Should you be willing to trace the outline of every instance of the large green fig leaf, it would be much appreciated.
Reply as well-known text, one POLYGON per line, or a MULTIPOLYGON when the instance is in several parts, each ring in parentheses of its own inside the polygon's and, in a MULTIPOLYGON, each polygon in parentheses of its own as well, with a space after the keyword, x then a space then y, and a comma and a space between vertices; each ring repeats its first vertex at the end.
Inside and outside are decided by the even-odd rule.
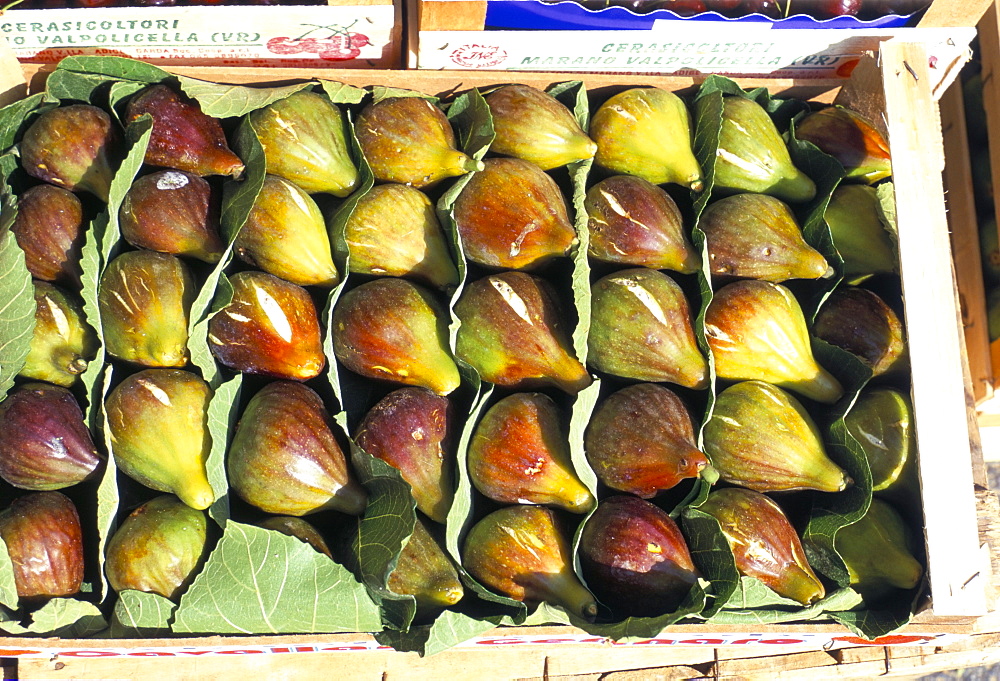
POLYGON ((31 623, 26 627, 11 621, 0 622, 0 630, 12 635, 43 635, 62 638, 85 638, 99 633, 107 627, 107 623, 98 608, 92 603, 70 598, 53 598, 32 614, 31 623))
POLYGON ((301 83, 287 86, 270 88, 260 88, 212 83, 178 75, 181 90, 188 96, 198 101, 202 111, 209 116, 220 118, 240 117, 274 102, 283 99, 296 92, 309 87, 309 83, 301 83))
POLYGON ((170 600, 157 594, 131 590, 125 590, 119 593, 112 613, 108 636, 115 638, 159 638, 170 635, 170 621, 177 606, 170 600))
POLYGON ((229 517, 229 489, 226 471, 226 455, 228 450, 229 436, 233 433, 238 417, 238 406, 243 378, 243 374, 238 374, 214 390, 208 406, 207 422, 212 444, 206 463, 207 476, 216 499, 208 510, 210 517, 223 526, 229 517))
POLYGON ((12 562, 5 543, 0 538, 0 604, 12 610, 16 610, 18 606, 18 599, 12 562))
MULTIPOLYGON (((12 386, 15 377, 23 367, 29 351, 35 324, 35 308, 34 291, 30 274, 27 269, 24 256, 13 235, 7 228, 0 231, 0 365, 0 399, 4 398, 12 386)), ((3 198, 5 209, 9 204, 10 193, 5 193, 3 198)))
POLYGON ((64 57, 46 81, 46 93, 51 97, 61 100, 77 100, 98 105, 102 103, 100 89, 119 80, 142 84, 157 83, 173 77, 168 72, 141 61, 118 57, 89 56, 64 57))

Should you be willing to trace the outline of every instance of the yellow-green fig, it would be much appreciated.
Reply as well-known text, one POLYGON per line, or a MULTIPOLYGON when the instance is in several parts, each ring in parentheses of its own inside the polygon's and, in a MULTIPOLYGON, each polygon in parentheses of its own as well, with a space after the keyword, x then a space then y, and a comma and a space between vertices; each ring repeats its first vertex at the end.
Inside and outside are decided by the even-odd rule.
POLYGON ((877 192, 875 188, 861 184, 842 184, 833 193, 825 213, 825 220, 832 234, 834 245, 844 262, 844 275, 849 278, 881 273, 898 272, 898 258, 896 246, 881 217, 877 192))
POLYGON ((33 284, 36 308, 34 330, 25 363, 18 375, 26 378, 45 381, 65 387, 72 386, 94 357, 98 347, 97 337, 92 327, 86 322, 82 303, 76 297, 49 283, 35 280, 33 284))
POLYGON ((873 494, 914 499, 919 498, 919 486, 916 463, 917 450, 912 407, 909 397, 898 390, 891 388, 875 388, 863 390, 844 419, 848 431, 860 446, 866 457, 872 477, 873 494))
POLYGON ((416 618, 428 616, 460 601, 464 595, 464 589, 454 566, 418 515, 411 536, 402 549, 395 567, 388 577, 388 589, 394 593, 413 596, 416 602, 416 618))

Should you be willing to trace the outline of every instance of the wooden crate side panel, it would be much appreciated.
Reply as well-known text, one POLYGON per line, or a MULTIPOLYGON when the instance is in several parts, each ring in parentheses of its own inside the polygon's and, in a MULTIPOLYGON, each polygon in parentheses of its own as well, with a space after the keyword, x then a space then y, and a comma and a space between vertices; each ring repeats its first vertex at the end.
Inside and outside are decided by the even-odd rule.
POLYGON ((993 3, 993 0, 935 0, 927 10, 917 26, 922 27, 962 27, 975 26, 993 3))

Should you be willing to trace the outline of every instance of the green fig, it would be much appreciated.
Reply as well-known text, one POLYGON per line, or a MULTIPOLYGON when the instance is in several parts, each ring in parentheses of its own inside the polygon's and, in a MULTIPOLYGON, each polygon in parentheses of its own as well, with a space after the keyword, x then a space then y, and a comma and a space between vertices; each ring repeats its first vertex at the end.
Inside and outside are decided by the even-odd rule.
POLYGON ((616 175, 600 181, 586 192, 585 207, 588 217, 589 242, 588 253, 591 259, 623 265, 668 269, 688 274, 698 271, 701 266, 701 258, 688 237, 682 214, 675 201, 663 189, 641 178, 627 175, 616 175))
POLYGON ((73 596, 80 592, 84 575, 85 557, 81 523, 74 503, 62 493, 53 490, 33 493, 17 498, 0 515, 0 538, 5 546, 5 553, 9 555, 13 579, 18 598, 29 603, 43 601, 53 597, 73 596))
POLYGON ((567 537, 554 511, 542 506, 519 505, 502 508, 486 516, 472 527, 465 539, 463 550, 463 565, 476 580, 499 593, 530 605, 545 602, 559 605, 575 616, 591 620, 596 616, 597 606, 592 594, 584 587, 573 572, 571 551, 567 537))
POLYGON ((844 276, 850 278, 880 273, 898 272, 898 260, 896 246, 882 219, 876 190, 868 185, 842 184, 834 191, 825 213, 825 220, 832 234, 834 245, 844 262, 844 276))
POLYGON ((233 293, 232 301, 211 318, 208 327, 208 340, 212 353, 220 363, 241 372, 302 381, 318 376, 326 364, 318 315, 312 299, 305 289, 264 272, 244 271, 230 277, 233 293))
POLYGON ((723 533, 734 555, 737 570, 743 575, 755 578, 781 596, 808 606, 824 597, 826 590, 809 564, 796 531, 778 504, 764 494, 752 490, 734 487, 717 490, 709 494, 708 499, 698 509, 719 521, 723 533))
POLYGON ((856 522, 841 528, 835 536, 834 545, 847 567, 851 585, 869 604, 887 601, 897 601, 899 596, 898 590, 913 590, 921 581, 924 571, 922 564, 914 555, 912 533, 900 513, 888 502, 874 497, 864 516, 856 522))
POLYGON ((205 381, 193 373, 177 369, 155 368, 141 371, 127 377, 112 390, 104 403, 114 461, 120 470, 131 478, 152 489, 175 494, 187 505, 198 510, 208 508, 216 498, 207 478, 206 461, 212 443, 207 424, 207 408, 212 392, 205 381))
POLYGON ((458 269, 453 261, 432 201, 420 190, 404 185, 391 183, 375 186, 360 198, 346 223, 344 236, 350 252, 349 268, 352 273, 413 278, 440 289, 447 289, 459 283, 458 269))
POLYGON ((112 161, 118 141, 118 136, 108 114, 93 105, 76 104, 50 109, 38 116, 25 133, 20 144, 21 165, 29 175, 71 191, 86 191, 107 202, 114 171, 112 161))
POLYGON ((259 523, 260 527, 280 532, 285 535, 294 537, 310 545, 314 550, 332 559, 332 553, 323 537, 314 526, 300 517, 290 516, 270 516, 259 523))
POLYGON ((34 331, 25 363, 18 375, 26 378, 45 381, 66 387, 72 386, 87 367, 90 360, 95 357, 98 346, 97 336, 91 326, 86 322, 82 302, 72 295, 47 282, 34 281, 34 297, 36 306, 34 331))
POLYGON ((133 590, 151 593, 176 601, 187 588, 207 556, 208 523, 205 512, 191 508, 172 495, 163 495, 154 498, 132 511, 107 543, 105 569, 110 586, 117 592, 133 590))
POLYGON ((341 296, 334 310, 331 329, 335 356, 349 369, 365 377, 384 380, 399 384, 423 386, 440 395, 447 395, 461 384, 461 376, 448 348, 446 312, 431 292, 407 280, 395 278, 380 278, 361 285, 341 296))
POLYGON ((351 157, 347 140, 348 122, 340 108, 324 96, 315 92, 301 90, 252 112, 249 119, 264 151, 267 172, 287 179, 309 193, 326 192, 339 197, 347 197, 358 185, 358 171, 351 157))
POLYGON ((214 193, 208 181, 196 175, 175 170, 162 170, 136 179, 128 191, 119 210, 119 222, 123 238, 135 247, 194 258, 212 264, 219 261, 225 249, 219 233, 220 209, 218 195, 214 193))
POLYGON ((600 601, 622 615, 633 616, 655 616, 673 612, 698 581, 699 572, 693 563, 686 541, 675 521, 668 514, 651 503, 628 495, 617 495, 602 500, 585 525, 581 535, 579 552, 583 576, 600 601))
POLYGON ((148 114, 153 118, 153 127, 144 160, 149 165, 175 169, 201 176, 220 175, 238 177, 244 171, 244 163, 229 149, 220 121, 203 113, 198 102, 181 94, 165 84, 154 84, 146 87, 130 98, 126 108, 125 124, 131 123, 148 114))
POLYGON ((834 292, 827 300, 815 318, 813 329, 814 335, 857 356, 871 368, 874 376, 902 372, 908 368, 908 354, 902 322, 893 310, 875 293, 858 287, 846 287, 834 292))
POLYGON ((596 500, 574 471, 568 440, 558 408, 552 399, 542 393, 515 393, 500 400, 490 407, 475 428, 468 448, 468 473, 473 485, 486 497, 504 504, 539 504, 563 509, 575 513, 586 513, 594 507, 596 500))
POLYGON ((454 455, 450 422, 453 417, 451 404, 446 397, 440 396, 425 388, 411 386, 398 389, 388 394, 368 411, 358 428, 354 438, 356 443, 369 454, 388 463, 399 470, 402 477, 410 486, 418 509, 434 521, 444 524, 454 497, 454 455))
POLYGON ((353 515, 361 515, 367 503, 367 494, 354 477, 333 432, 332 422, 320 396, 309 387, 293 381, 277 381, 264 386, 248 403, 236 427, 227 455, 228 482, 244 501, 268 513, 299 516, 326 510, 334 510, 353 515))
POLYGON ((556 182, 533 163, 515 158, 494 158, 486 160, 484 169, 474 174, 462 189, 454 203, 454 219, 468 260, 492 268, 517 269, 535 269, 556 257, 566 255, 577 238, 570 221, 566 202, 556 182))
POLYGON ((762 381, 746 381, 728 387, 719 394, 711 417, 704 428, 704 446, 712 465, 724 481, 761 492, 772 492, 809 489, 827 492, 843 491, 851 482, 850 477, 828 457, 818 427, 799 401, 778 387, 762 381))
POLYGON ((440 109, 422 96, 407 97, 389 97, 370 104, 361 111, 355 123, 355 132, 362 151, 376 179, 383 182, 394 182, 421 188, 430 187, 444 179, 482 169, 483 164, 458 150, 455 145, 455 136, 450 122, 440 109))
POLYGON ((434 614, 441 609, 458 603, 464 595, 464 589, 454 565, 428 530, 418 515, 411 536, 403 548, 395 567, 388 577, 388 589, 394 593, 413 596, 416 602, 416 617, 421 618, 434 614))
POLYGON ((567 333, 562 329, 566 319, 561 312, 555 292, 547 282, 530 274, 518 272, 503 272, 469 283, 455 306, 455 313, 461 322, 456 338, 456 356, 475 368, 483 380, 507 387, 521 389, 552 385, 573 395, 589 385, 592 380, 586 369, 575 357, 567 333))
POLYGON ((626 387, 612 394, 597 406, 586 429, 584 439, 587 459, 599 479, 609 488, 630 493, 646 499, 654 497, 660 491, 673 488, 684 479, 696 477, 708 465, 708 458, 697 447, 691 415, 681 399, 668 388, 655 384, 645 383, 626 387))
POLYGON ((656 87, 630 88, 613 96, 598 108, 591 121, 589 133, 597 145, 596 164, 617 174, 636 175, 654 184, 677 183, 698 192, 703 189, 702 172, 692 150, 692 128, 686 103, 673 93, 656 87))
POLYGON ((315 285, 333 288, 341 278, 333 261, 331 245, 322 213, 311 197, 293 183, 275 175, 267 175, 244 225, 235 237, 234 248, 237 255, 247 263, 299 286, 315 285))
POLYGON ((856 112, 839 106, 830 106, 805 116, 795 124, 794 134, 797 139, 813 143, 821 150, 835 158, 846 170, 846 179, 873 184, 891 175, 891 164, 889 148, 886 139, 872 123, 856 112))
POLYGON ((548 170, 594 157, 597 145, 586 135, 569 109, 555 98, 542 90, 527 85, 511 84, 498 88, 484 98, 491 112, 495 135, 489 151, 502 155, 523 159, 535 164, 543 170, 548 170))
POLYGON ((761 380, 789 389, 816 401, 832 404, 843 396, 843 389, 838 380, 817 363, 813 355, 804 317, 798 302, 789 290, 779 284, 755 280, 744 280, 729 284, 716 291, 705 315, 705 329, 718 377, 729 380, 761 380))
POLYGON ((679 284, 662 272, 645 268, 619 271, 599 279, 592 287, 591 316, 588 363, 594 369, 620 377, 644 381, 666 381, 690 388, 703 389, 709 385, 708 365, 695 340, 691 309, 679 284))
POLYGON ((872 476, 873 492, 878 495, 895 495, 898 491, 915 499, 919 493, 916 464, 916 443, 911 404, 908 396, 897 390, 889 388, 877 388, 862 391, 844 419, 848 431, 860 446, 866 457, 872 476))
POLYGON ((81 283, 81 272, 80 259, 85 233, 82 204, 73 192, 54 185, 42 184, 31 187, 19 196, 17 202, 17 215, 10 228, 19 246, 24 251, 26 265, 33 278, 79 289, 81 283))
POLYGON ((189 313, 197 291, 192 275, 182 261, 174 255, 146 250, 124 252, 109 263, 100 279, 98 300, 107 351, 113 357, 145 366, 162 367, 184 367, 190 357, 187 348, 189 313))
POLYGON ((822 254, 805 242, 794 214, 784 202, 770 195, 745 193, 724 198, 709 205, 704 211, 698 224, 706 236, 711 273, 715 275, 760 279, 777 283, 790 279, 815 279, 832 276, 834 272, 822 254))
POLYGON ((813 181, 793 164, 787 147, 770 116, 756 101, 739 96, 724 96, 723 101, 722 123, 715 162, 714 188, 726 192, 751 192, 769 195, 785 201, 798 203, 812 200, 817 192, 813 181))

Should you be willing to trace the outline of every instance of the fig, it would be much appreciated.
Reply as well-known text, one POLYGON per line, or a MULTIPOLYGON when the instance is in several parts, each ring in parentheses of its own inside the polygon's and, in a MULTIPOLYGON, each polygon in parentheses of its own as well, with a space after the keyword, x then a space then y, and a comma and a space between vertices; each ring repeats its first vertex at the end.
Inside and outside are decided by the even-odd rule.
POLYGON ((807 202, 815 197, 816 187, 813 181, 793 164, 787 147, 770 116, 756 101, 739 96, 724 96, 723 101, 722 123, 715 162, 714 188, 726 192, 751 192, 769 195, 788 202, 807 202))
POLYGON ((833 292, 815 318, 813 332, 818 338, 844 349, 859 357, 872 371, 874 376, 903 372, 908 368, 908 354, 902 322, 893 310, 875 293, 858 287, 846 287, 833 292))
POLYGON ((846 170, 846 179, 873 184, 891 175, 891 159, 887 141, 880 131, 866 118, 854 111, 838 106, 830 106, 805 116, 795 124, 794 134, 797 139, 811 142, 824 152, 834 157, 846 170))
POLYGON ((237 424, 227 455, 228 482, 239 496, 248 503, 269 513, 300 516, 325 510, 335 510, 352 515, 361 515, 367 503, 367 493, 354 478, 333 432, 332 422, 320 396, 309 387, 293 381, 276 381, 266 385, 251 398, 237 424))
POLYGON ((673 93, 657 87, 630 88, 613 96, 598 108, 591 119, 589 134, 597 145, 596 164, 617 174, 625 174, 637 176, 654 184, 673 183, 685 186, 696 192, 703 189, 702 172, 692 149, 692 128, 686 103, 673 93))
POLYGON ((876 190, 868 185, 842 184, 833 193, 825 213, 825 220, 831 231, 834 245, 844 262, 844 275, 849 278, 874 274, 898 272, 898 260, 896 246, 882 219, 879 209, 879 201, 876 190))
POLYGON ((75 484, 91 477, 102 463, 102 459, 85 424, 82 409, 69 389, 43 383, 26 383, 14 390, 0 404, 0 478, 18 488, 36 491, 58 490, 75 484))
POLYGON ((413 596, 416 602, 416 618, 422 618, 432 615, 441 609, 458 603, 464 595, 464 589, 454 565, 428 530, 418 515, 411 536, 403 548, 395 567, 388 577, 388 589, 394 593, 413 596))
POLYGON ((406 280, 395 278, 379 278, 356 287, 340 298, 334 310, 331 329, 335 356, 349 369, 365 377, 389 381, 393 383, 425 387, 440 395, 447 395, 460 385, 461 377, 448 348, 447 314, 441 305, 427 289, 406 280))
POLYGON ((594 507, 596 500, 575 472, 570 454, 568 436, 561 422, 563 418, 553 400, 542 393, 516 393, 503 398, 490 407, 475 428, 468 448, 468 472, 473 485, 486 497, 504 504, 539 504, 563 509, 575 513, 586 513, 594 507))
POLYGON ((452 259, 433 202, 420 190, 404 185, 390 183, 376 186, 360 198, 346 223, 344 236, 350 252, 349 269, 353 273, 412 278, 440 289, 448 289, 457 285, 459 280, 458 270, 452 259))
POLYGON ((176 170, 162 170, 136 179, 126 194, 119 212, 119 222, 123 238, 135 247, 194 258, 212 264, 219 261, 225 248, 219 233, 220 207, 218 197, 213 191, 208 181, 196 175, 176 170))
POLYGON ((267 175, 243 227, 234 238, 234 250, 240 258, 251 265, 299 286, 314 285, 333 288, 341 279, 333 260, 331 245, 322 213, 311 197, 293 183, 275 175, 267 175))
POLYGON ((833 404, 843 395, 843 388, 834 376, 817 363, 813 355, 808 332, 802 310, 792 293, 782 285, 758 280, 745 280, 731 283, 716 291, 705 315, 705 329, 718 377, 729 380, 761 380, 777 385, 819 402, 833 404))
POLYGON ((593 369, 624 378, 657 382, 666 381, 689 388, 702 389, 707 388, 709 379, 707 361, 697 346, 690 307, 682 289, 670 276, 657 270, 641 268, 619 271, 601 278, 592 287, 590 334, 588 338, 588 363, 593 369))
POLYGON ((752 490, 735 487, 715 490, 698 509, 719 521, 723 534, 733 553, 737 569, 743 575, 755 578, 781 596, 808 605, 824 597, 825 589, 806 559, 800 539, 791 523, 778 504, 764 494, 752 490))
POLYGON ((19 598, 30 602, 56 597, 73 596, 81 590, 84 573, 84 551, 81 525, 76 507, 68 497, 57 491, 34 492, 16 499, 0 515, 0 537, 6 546, 13 568, 14 583, 19 598))
POLYGON ((500 87, 485 96, 485 100, 490 109, 495 135, 490 147, 491 152, 528 161, 544 170, 548 170, 594 157, 596 145, 586 134, 568 108, 550 94, 530 86, 518 84, 508 84, 500 87))
POLYGON ((590 384, 592 379, 584 367, 574 355, 567 332, 563 328, 565 319, 552 286, 540 278, 521 272, 501 272, 468 284, 454 309, 461 322, 456 338, 456 356, 471 365, 485 381, 516 389, 554 386, 574 395, 590 384))
POLYGON ((92 105, 78 104, 53 108, 39 115, 25 132, 20 144, 21 167, 31 176, 71 191, 86 191, 106 202, 114 174, 112 166, 117 149, 118 136, 107 113, 92 105))
POLYGON ((317 310, 306 289, 264 272, 246 271, 233 275, 229 280, 233 288, 233 300, 210 319, 208 329, 208 342, 214 356, 221 364, 241 372, 295 380, 307 380, 319 375, 326 364, 317 310))
POLYGON ((150 165, 179 170, 202 176, 220 175, 238 177, 244 171, 244 164, 230 149, 219 121, 203 113, 197 101, 187 97, 164 84, 153 84, 136 93, 127 104, 125 122, 130 123, 149 113, 153 120, 153 128, 145 156, 145 162, 150 165))
POLYGON ((36 306, 34 330, 28 354, 19 375, 26 378, 45 381, 66 387, 72 386, 87 367, 89 362, 96 354, 98 343, 95 332, 85 320, 82 302, 78 298, 47 282, 34 281, 34 297, 36 306))
POLYGON ((625 387, 610 395, 596 408, 586 429, 584 439, 587 459, 600 481, 611 489, 627 492, 648 500, 661 491, 673 488, 684 479, 696 477, 708 464, 707 456, 698 449, 691 415, 681 399, 672 391, 661 385, 645 383, 625 387))
POLYGON ((617 495, 602 500, 593 514, 587 521, 581 536, 579 552, 583 577, 601 602, 623 616, 656 616, 675 611, 698 579, 700 573, 694 565, 686 542, 678 526, 668 514, 649 502, 629 495, 617 495))
POLYGON ((641 178, 627 175, 616 175, 600 181, 587 191, 585 202, 590 236, 588 252, 591 259, 616 264, 674 270, 686 274, 694 273, 701 268, 701 259, 687 235, 681 212, 676 203, 663 189, 641 178))
POLYGON ((383 182, 394 182, 420 188, 430 187, 444 179, 483 169, 483 164, 460 151, 456 147, 454 132, 448 119, 438 107, 423 97, 388 97, 368 105, 359 114, 354 126, 358 141, 376 179, 383 182))
POLYGON ((463 545, 463 565, 474 578, 487 587, 512 599, 532 605, 543 601, 561 606, 573 615, 591 620, 597 615, 597 606, 592 594, 586 589, 573 572, 571 551, 566 533, 553 510, 542 506, 519 505, 502 508, 487 515, 470 529, 463 545))
POLYGON ((484 169, 474 174, 462 189, 454 203, 454 218, 466 256, 470 261, 492 268, 519 269, 536 269, 553 258, 566 255, 576 240, 576 234, 570 222, 566 203, 556 182, 537 166, 530 162, 514 158, 494 158, 486 160, 484 169))
POLYGON ((850 477, 830 459, 826 452, 818 427, 799 401, 778 387, 762 381, 746 381, 728 387, 719 394, 711 417, 704 428, 704 446, 712 465, 725 481, 761 492, 771 492, 808 489, 830 492, 843 491, 851 481, 850 477))
POLYGON ((263 148, 267 172, 289 180, 308 193, 326 192, 339 197, 347 197, 358 185, 358 171, 351 157, 347 140, 348 122, 338 106, 322 95, 311 91, 301 90, 252 112, 249 119, 263 148))
POLYGON ((84 222, 81 202, 72 192, 54 185, 42 184, 31 187, 18 197, 16 218, 10 228, 20 248, 24 251, 27 268, 33 278, 79 289, 81 285, 81 251, 84 240, 84 222))
POLYGON ((370 455, 386 462, 399 470, 403 479, 410 485, 417 508, 435 522, 444 523, 454 497, 454 455, 451 430, 452 408, 448 399, 425 388, 411 386, 398 389, 385 396, 368 411, 355 433, 355 442, 370 455))
POLYGON ((333 558, 331 551, 322 536, 315 527, 302 518, 293 516, 270 516, 259 523, 260 527, 280 532, 288 536, 292 536, 310 545, 313 549, 329 558, 333 558))
POLYGON ((707 236, 710 272, 714 275, 751 278, 779 283, 789 279, 815 279, 832 276, 834 272, 822 254, 806 243, 795 217, 787 204, 769 195, 744 193, 724 198, 708 206, 701 216, 699 226, 707 236))
POLYGON ((129 375, 110 392, 105 403, 112 453, 119 469, 134 480, 154 490, 175 494, 187 505, 198 510, 206 509, 216 499, 207 478, 206 461, 212 443, 207 425, 207 407, 212 391, 205 381, 193 373, 179 369, 153 368, 129 375))
POLYGON ((911 401, 908 396, 893 388, 876 388, 863 390, 844 419, 848 431, 860 446, 865 455, 872 477, 873 491, 876 495, 914 499, 920 494, 916 461, 917 450, 911 401))
POLYGON ((183 262, 174 255, 146 250, 123 252, 110 262, 100 277, 98 301, 107 352, 115 358, 150 367, 182 367, 187 364, 189 355, 187 347, 189 314, 197 291, 192 275, 183 262))
POLYGON ((107 543, 105 569, 109 584, 117 592, 133 590, 157 594, 176 602, 191 582, 207 556, 208 523, 205 512, 191 508, 173 495, 161 495, 132 510, 107 543))

